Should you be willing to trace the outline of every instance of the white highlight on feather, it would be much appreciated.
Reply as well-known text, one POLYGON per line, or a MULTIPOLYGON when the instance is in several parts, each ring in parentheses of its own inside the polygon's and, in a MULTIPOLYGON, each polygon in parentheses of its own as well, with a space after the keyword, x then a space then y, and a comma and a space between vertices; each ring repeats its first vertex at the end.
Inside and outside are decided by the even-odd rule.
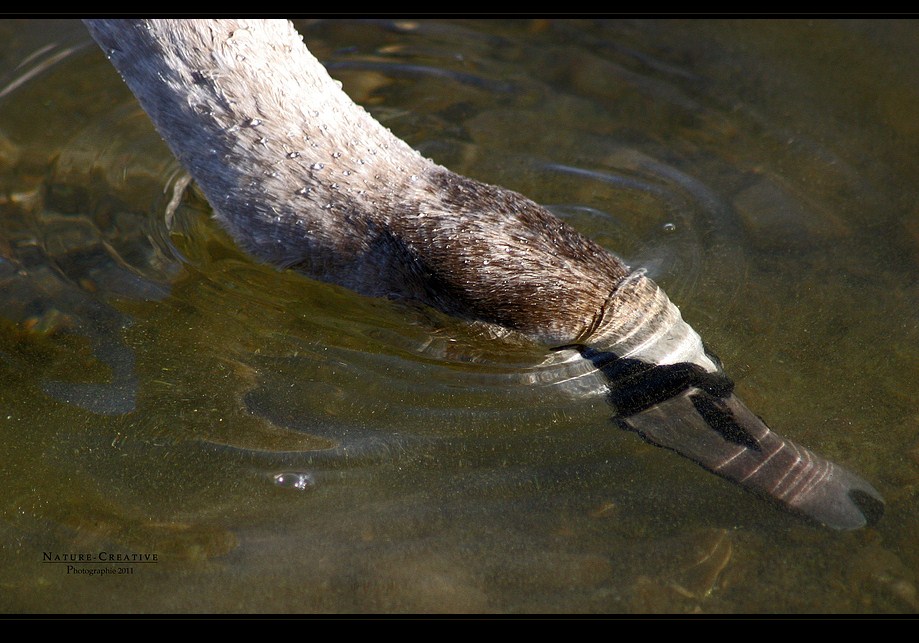
POLYGON ((670 365, 680 363, 693 363, 712 373, 719 372, 720 368, 706 353, 700 337, 683 319, 679 310, 659 287, 646 277, 643 270, 638 270, 622 283, 614 296, 618 296, 627 291, 634 291, 641 302, 640 315, 630 310, 622 317, 615 311, 611 313, 596 335, 590 339, 590 344, 613 353, 622 358, 638 359, 647 363, 662 365, 670 365))

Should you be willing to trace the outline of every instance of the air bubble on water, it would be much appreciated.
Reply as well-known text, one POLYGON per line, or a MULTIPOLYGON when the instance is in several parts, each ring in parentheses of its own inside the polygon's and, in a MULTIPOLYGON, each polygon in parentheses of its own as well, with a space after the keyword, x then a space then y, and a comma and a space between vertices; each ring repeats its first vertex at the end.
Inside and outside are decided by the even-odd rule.
POLYGON ((662 225, 662 230, 666 233, 672 233, 676 231, 676 226, 675 224, 671 222, 667 222, 662 225))
POLYGON ((301 491, 307 490, 315 486, 316 482, 314 477, 311 473, 305 472, 285 472, 276 474, 273 478, 276 485, 283 488, 293 489, 301 491))

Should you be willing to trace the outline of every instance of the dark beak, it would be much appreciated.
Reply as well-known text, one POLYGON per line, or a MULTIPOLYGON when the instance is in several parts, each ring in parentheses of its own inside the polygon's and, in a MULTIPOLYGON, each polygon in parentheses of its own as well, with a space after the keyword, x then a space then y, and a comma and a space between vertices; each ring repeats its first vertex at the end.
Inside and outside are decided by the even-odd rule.
POLYGON ((719 475, 834 529, 856 529, 876 523, 883 514, 884 503, 879 493, 862 478, 773 432, 730 391, 722 395, 691 386, 676 395, 618 421, 655 445, 671 449, 719 475))

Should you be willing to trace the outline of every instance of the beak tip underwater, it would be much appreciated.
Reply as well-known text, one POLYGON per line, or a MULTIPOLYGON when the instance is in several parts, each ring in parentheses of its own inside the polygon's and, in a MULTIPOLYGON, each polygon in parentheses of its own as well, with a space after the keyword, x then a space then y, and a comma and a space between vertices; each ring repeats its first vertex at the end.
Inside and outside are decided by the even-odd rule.
POLYGON ((822 488, 822 492, 814 495, 799 504, 795 508, 828 527, 837 530, 853 530, 876 525, 885 513, 885 503, 879 493, 869 484, 857 476, 843 470, 844 475, 837 485, 827 485, 822 488))
POLYGON ((854 530, 877 524, 884 512, 885 503, 873 486, 855 473, 816 454, 775 433, 734 395, 720 396, 693 387, 689 390, 624 419, 624 424, 652 443, 673 450, 715 473, 773 501, 793 512, 834 530, 854 530))
POLYGON ((871 488, 872 494, 860 489, 853 489, 848 494, 850 499, 854 505, 859 508, 865 518, 865 525, 869 526, 873 526, 877 524, 883 516, 885 509, 885 503, 878 493, 871 488))

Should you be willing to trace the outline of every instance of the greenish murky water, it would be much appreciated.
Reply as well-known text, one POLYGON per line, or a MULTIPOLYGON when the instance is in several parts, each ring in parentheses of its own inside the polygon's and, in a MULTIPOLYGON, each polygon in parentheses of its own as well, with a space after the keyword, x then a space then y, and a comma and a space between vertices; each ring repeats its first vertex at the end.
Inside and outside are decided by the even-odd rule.
POLYGON ((612 425, 604 400, 576 400, 555 384, 540 348, 492 338, 453 319, 271 270, 246 257, 213 225, 205 204, 79 22, 0 21, 0 565, 0 609, 4 612, 266 612, 919 613, 919 219, 919 22, 769 21, 299 22, 307 43, 357 101, 422 152, 451 169, 528 194, 657 279, 736 379, 740 396, 779 432, 862 474, 887 498, 887 513, 875 528, 840 534, 807 523, 612 425))

